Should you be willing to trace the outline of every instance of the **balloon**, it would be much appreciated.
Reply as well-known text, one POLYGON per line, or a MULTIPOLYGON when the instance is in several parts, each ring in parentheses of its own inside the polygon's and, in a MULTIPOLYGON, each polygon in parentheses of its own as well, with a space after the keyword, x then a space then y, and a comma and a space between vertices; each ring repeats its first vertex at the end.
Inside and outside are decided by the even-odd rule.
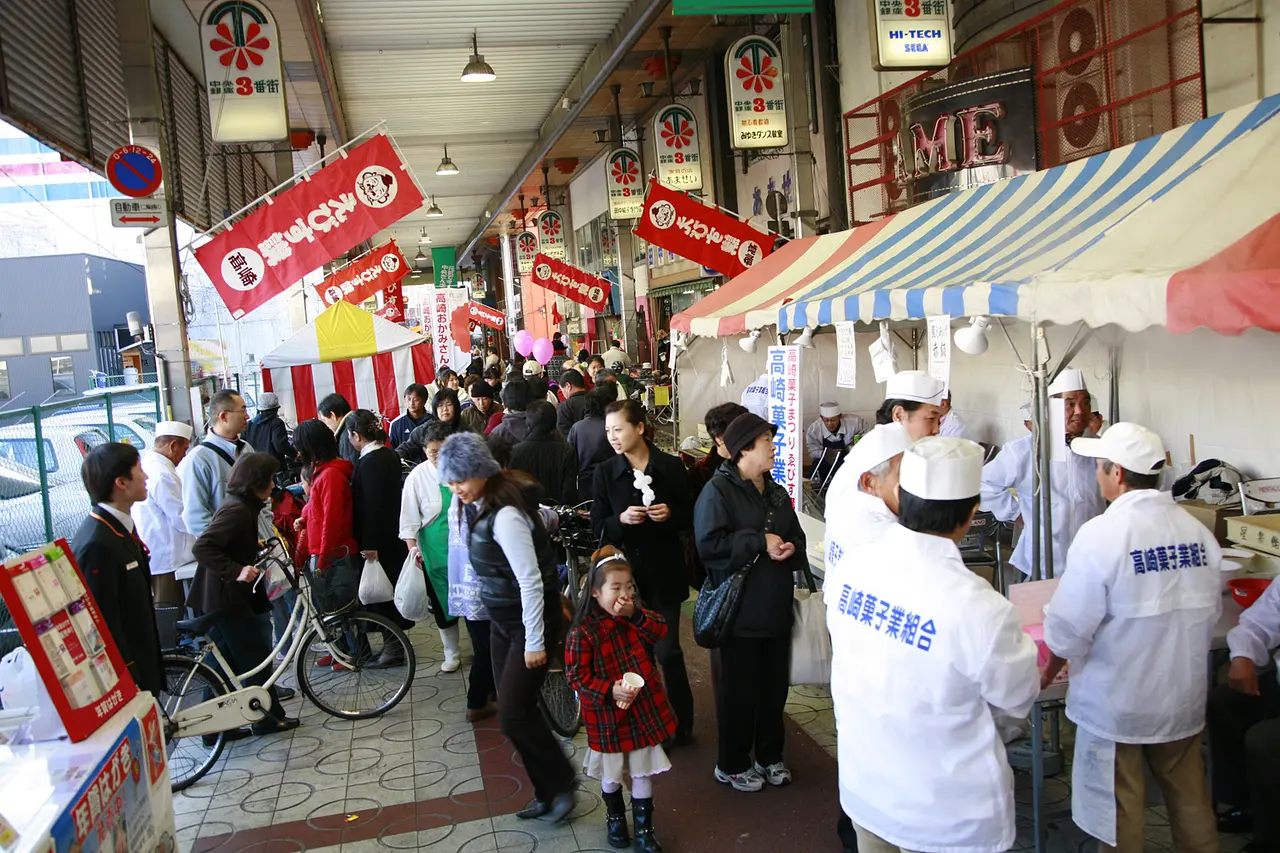
POLYGON ((540 364, 545 365, 552 357, 554 353, 553 345, 549 339, 543 337, 536 340, 533 344, 532 350, 534 359, 540 364))
POLYGON ((513 344, 516 350, 521 356, 528 357, 532 354, 534 346, 534 340, 532 334, 527 330, 521 329, 513 336, 513 344))

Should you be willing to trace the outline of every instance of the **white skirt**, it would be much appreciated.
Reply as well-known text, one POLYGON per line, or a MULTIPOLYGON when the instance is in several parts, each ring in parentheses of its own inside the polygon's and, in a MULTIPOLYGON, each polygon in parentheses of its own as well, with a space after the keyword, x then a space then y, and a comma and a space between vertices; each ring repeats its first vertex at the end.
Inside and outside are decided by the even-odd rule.
POLYGON ((605 782, 622 783, 624 774, 634 778, 652 776, 670 769, 671 765, 661 745, 656 745, 629 752, 621 753, 601 753, 591 749, 587 750, 583 766, 584 774, 590 778, 605 782))

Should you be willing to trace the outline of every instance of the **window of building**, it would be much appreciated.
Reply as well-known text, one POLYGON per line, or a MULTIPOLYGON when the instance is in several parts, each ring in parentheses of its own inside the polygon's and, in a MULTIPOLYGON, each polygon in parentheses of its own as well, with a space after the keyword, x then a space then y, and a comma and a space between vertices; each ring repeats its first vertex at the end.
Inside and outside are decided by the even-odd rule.
POLYGON ((85 350, 89 349, 88 336, 86 333, 78 333, 74 334, 65 334, 59 336, 60 351, 66 352, 70 351, 85 350))
POLYGON ((23 342, 21 337, 15 337, 13 338, 0 338, 0 356, 20 356, 24 354, 23 342))
POLYGON ((54 395, 75 395, 76 389, 73 361, 72 357, 62 356, 55 356, 50 359, 54 395))
POLYGON ((8 401, 10 398, 10 387, 6 361, 0 361, 0 401, 8 401))
POLYGON ((34 354, 54 353, 59 351, 58 335, 46 335, 44 336, 32 336, 28 339, 30 352, 34 354))

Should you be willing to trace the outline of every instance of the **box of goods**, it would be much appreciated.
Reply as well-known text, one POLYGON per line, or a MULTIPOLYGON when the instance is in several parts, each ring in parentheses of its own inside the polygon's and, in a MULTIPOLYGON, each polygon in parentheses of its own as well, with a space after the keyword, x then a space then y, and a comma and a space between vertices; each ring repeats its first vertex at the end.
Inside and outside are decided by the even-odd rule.
POLYGON ((1272 555, 1280 556, 1280 513, 1244 516, 1235 516, 1227 518, 1227 537, 1231 542, 1272 555))
POLYGON ((1229 541, 1227 537, 1227 519, 1241 515, 1241 507, 1239 503, 1224 505, 1216 505, 1197 500, 1178 501, 1179 506, 1188 512, 1213 533, 1219 544, 1225 544, 1229 541))

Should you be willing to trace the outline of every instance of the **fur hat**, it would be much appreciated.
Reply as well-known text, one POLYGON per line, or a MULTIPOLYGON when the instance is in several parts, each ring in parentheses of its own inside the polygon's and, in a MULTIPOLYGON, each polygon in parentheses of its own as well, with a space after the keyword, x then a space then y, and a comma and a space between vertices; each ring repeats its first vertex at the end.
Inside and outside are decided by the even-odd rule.
POLYGON ((487 479, 500 472, 500 468, 484 439, 480 435, 470 432, 462 432, 450 436, 441 447, 438 462, 439 483, 446 484, 474 478, 487 479))

